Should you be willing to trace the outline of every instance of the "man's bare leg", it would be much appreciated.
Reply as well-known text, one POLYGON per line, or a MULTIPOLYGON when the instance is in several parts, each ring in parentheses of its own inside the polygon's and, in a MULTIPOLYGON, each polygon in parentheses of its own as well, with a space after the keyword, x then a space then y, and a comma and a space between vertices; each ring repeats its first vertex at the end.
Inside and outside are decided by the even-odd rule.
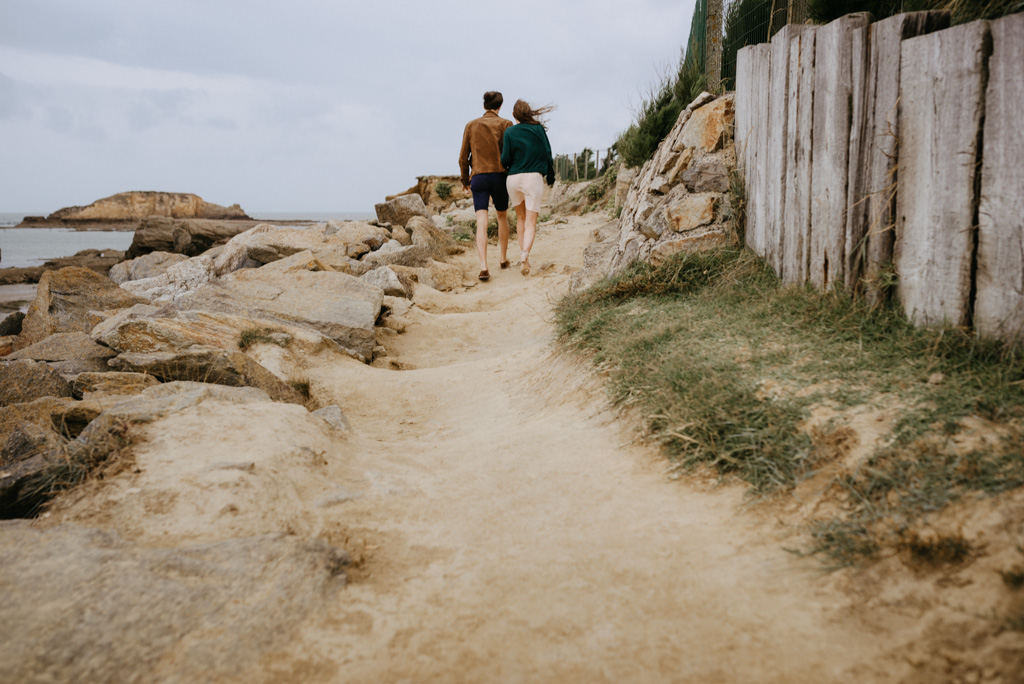
MULTIPOLYGON (((488 210, 484 209, 476 211, 476 220, 477 224, 476 237, 476 242, 481 271, 487 271, 487 254, 486 256, 487 246, 488 210)), ((506 232, 507 230, 507 220, 506 222, 506 232)))

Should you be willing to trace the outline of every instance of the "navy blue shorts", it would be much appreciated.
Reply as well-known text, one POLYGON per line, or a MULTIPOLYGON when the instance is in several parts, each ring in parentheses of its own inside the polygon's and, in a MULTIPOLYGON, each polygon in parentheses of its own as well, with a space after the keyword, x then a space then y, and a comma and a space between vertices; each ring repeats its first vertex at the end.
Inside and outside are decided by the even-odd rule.
POLYGON ((493 199, 496 212, 507 211, 509 203, 509 197, 506 185, 507 174, 503 172, 494 172, 477 174, 472 177, 470 185, 473 197, 475 211, 488 210, 489 200, 493 199))

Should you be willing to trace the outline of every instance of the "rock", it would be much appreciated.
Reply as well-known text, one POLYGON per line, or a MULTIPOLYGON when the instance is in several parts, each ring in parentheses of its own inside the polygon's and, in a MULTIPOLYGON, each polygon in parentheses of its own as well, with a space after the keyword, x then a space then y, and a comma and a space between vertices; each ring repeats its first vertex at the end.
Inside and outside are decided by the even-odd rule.
POLYGON ((339 406, 335 405, 331 405, 312 412, 312 415, 319 417, 329 424, 333 428, 340 432, 347 432, 351 431, 351 425, 339 406))
POLYGON ((266 391, 250 386, 230 386, 191 381, 170 381, 144 389, 140 394, 114 400, 113 403, 104 402, 102 415, 107 419, 129 423, 145 423, 152 422, 166 415, 179 412, 206 401, 216 401, 237 404, 259 403, 273 401, 266 391))
POLYGON ((404 316, 412 309, 412 302, 407 299, 390 296, 384 296, 382 305, 388 309, 393 315, 404 316))
POLYGON ((622 207, 631 184, 635 178, 638 170, 632 167, 620 166, 616 179, 614 206, 617 208, 622 207))
POLYGON ((443 292, 447 292, 462 286, 463 280, 463 274, 460 268, 450 263, 433 260, 427 266, 430 273, 430 282, 426 283, 435 289, 443 292))
POLYGON ((67 398, 44 397, 30 402, 0 407, 0 467, 6 467, 13 463, 60 448, 72 439, 80 435, 87 425, 103 412, 99 402, 77 401, 67 398))
POLYGON ((441 211, 459 201, 471 200, 471 194, 463 189, 460 177, 456 175, 448 176, 435 176, 431 175, 417 177, 417 183, 406 191, 393 195, 387 196, 385 200, 392 200, 401 196, 414 194, 419 195, 429 211, 434 212, 441 211), (438 193, 442 183, 448 185, 447 192, 438 193))
POLYGON ((589 287, 607 276, 612 258, 615 254, 617 245, 614 241, 594 242, 585 247, 583 268, 570 278, 570 293, 574 293, 589 287))
POLYGON ((8 336, 19 335, 22 330, 22 325, 26 314, 20 311, 16 311, 8 315, 0 321, 0 336, 8 336))
POLYGON ((151 278, 161 275, 171 266, 188 259, 184 254, 159 251, 154 251, 139 257, 122 262, 111 268, 108 276, 114 282, 120 285, 126 282, 151 278))
POLYGON ((148 317, 152 316, 161 310, 161 307, 148 304, 137 304, 125 309, 121 310, 97 323, 90 332, 90 336, 94 339, 108 346, 111 346, 101 339, 111 330, 122 325, 125 321, 148 317))
POLYGON ((396 240, 400 245, 405 246, 412 244, 412 239, 409 233, 405 228, 399 227, 394 227, 391 232, 392 239, 396 240))
POLYGON ((231 314, 213 311, 177 311, 170 308, 161 311, 161 316, 124 316, 115 326, 105 322, 93 330, 93 338, 119 353, 127 352, 182 351, 196 345, 211 346, 230 351, 241 350, 243 333, 254 331, 271 338, 276 336, 297 353, 314 354, 327 348, 343 353, 335 342, 314 329, 296 325, 281 318, 231 314))
POLYGON ((417 216, 429 219, 431 214, 427 209, 420 194, 409 194, 395 197, 396 198, 374 205, 379 223, 390 223, 394 225, 405 226, 412 217, 417 216))
POLYGON ((407 227, 411 233, 412 244, 425 247, 430 250, 430 254, 433 259, 442 260, 454 252, 456 248, 455 242, 449 234, 435 226, 432 221, 418 216, 415 216, 409 219, 407 227))
POLYGON ((72 397, 71 385, 57 371, 44 362, 26 359, 0 362, 0 406, 29 402, 42 397, 72 397))
POLYGON ((88 333, 79 332, 56 333, 41 341, 8 355, 6 359, 13 360, 28 359, 48 362, 53 369, 65 375, 73 375, 88 371, 103 372, 108 370, 107 360, 117 354, 108 348, 96 343, 88 333))
POLYGON ((231 274, 176 301, 173 308, 178 311, 205 311, 225 313, 254 318, 275 318, 300 324, 318 331, 358 358, 369 359, 372 352, 373 326, 380 311, 382 291, 348 274, 320 269, 311 252, 306 251, 257 269, 244 269, 231 274))
MULTIPOLYGON (((581 284, 619 271, 635 260, 663 259, 668 253, 712 243, 729 244, 735 241, 728 212, 731 205, 725 200, 729 187, 728 169, 735 165, 735 151, 732 145, 725 145, 725 132, 734 122, 734 95, 715 98, 705 92, 683 111, 651 160, 645 163, 630 184, 623 203, 615 252, 606 273, 582 276, 576 281, 581 284), (704 238, 713 233, 721 238, 704 238)), ((594 247, 594 256, 606 257, 605 251, 594 247)))
MULTIPOLYGON (((324 262, 358 257, 369 251, 369 247, 361 240, 350 242, 345 237, 356 237, 355 228, 347 227, 343 230, 338 228, 329 234, 314 229, 302 229, 280 228, 266 224, 262 224, 231 239, 214 263, 216 275, 224 275, 245 268, 254 268, 280 260, 304 251, 309 251, 318 259, 324 262)), ((371 229, 367 225, 367 234, 359 233, 364 238, 371 229)))
POLYGON ((392 240, 376 251, 364 256, 363 262, 373 268, 386 265, 390 266, 397 265, 415 267, 426 267, 431 259, 431 250, 425 246, 419 245, 402 246, 396 241, 392 240))
POLYGON ((180 220, 164 217, 152 216, 142 220, 137 229, 127 254, 129 258, 136 258, 152 252, 159 251, 175 253, 191 256, 199 255, 215 245, 226 241, 252 228, 257 223, 250 221, 180 220))
POLYGON ((183 380, 239 387, 246 386, 264 390, 272 400, 303 404, 303 398, 292 388, 255 361, 240 351, 230 351, 214 347, 196 345, 187 349, 175 351, 139 352, 124 352, 109 361, 111 367, 124 372, 146 373, 164 381, 183 380))
POLYGON ((123 682, 138 681, 217 681, 260 678, 265 654, 283 651, 313 613, 321 611, 345 585, 348 555, 324 542, 282 534, 253 536, 175 548, 150 548, 129 542, 114 532, 67 525, 38 529, 23 521, 0 523, 0 561, 6 585, 0 620, 19 627, 0 642, 0 655, 7 681, 123 682))
POLYGON ((141 298, 126 292, 109 279, 88 269, 73 267, 45 273, 39 283, 36 296, 28 310, 18 344, 20 349, 59 332, 88 332, 104 318, 95 311, 123 309, 146 301, 141 298))
POLYGON ((74 396, 81 398, 95 398, 105 396, 123 396, 139 394, 149 387, 158 385, 159 381, 153 376, 145 373, 125 372, 84 372, 78 375, 72 383, 72 389, 74 396))
POLYGON ((0 268, 0 285, 27 283, 37 283, 44 273, 69 267, 80 267, 92 270, 101 275, 106 275, 113 266, 124 260, 125 252, 112 249, 85 249, 69 257, 61 257, 46 261, 42 265, 22 268, 0 268))
POLYGON ((712 231, 707 233, 690 235, 680 238, 659 242, 650 253, 649 258, 650 263, 657 266, 673 255, 680 252, 693 252, 729 246, 734 242, 731 237, 718 231, 712 231))
POLYGON ((214 258, 203 255, 172 264, 163 274, 149 278, 128 281, 122 284, 122 288, 138 296, 153 302, 170 302, 205 285, 214 278, 214 258))
POLYGON ((381 289, 385 295, 404 297, 409 296, 409 292, 403 284, 396 273, 391 267, 386 266, 382 266, 372 270, 361 276, 361 280, 381 289))
POLYGON ((17 336, 10 335, 6 336, 0 336, 0 358, 7 355, 14 351, 17 340, 17 336))
POLYGON ((387 228, 372 225, 368 223, 359 221, 340 221, 332 220, 326 224, 323 232, 325 236, 333 236, 350 245, 364 244, 370 251, 378 248, 391 237, 387 228))

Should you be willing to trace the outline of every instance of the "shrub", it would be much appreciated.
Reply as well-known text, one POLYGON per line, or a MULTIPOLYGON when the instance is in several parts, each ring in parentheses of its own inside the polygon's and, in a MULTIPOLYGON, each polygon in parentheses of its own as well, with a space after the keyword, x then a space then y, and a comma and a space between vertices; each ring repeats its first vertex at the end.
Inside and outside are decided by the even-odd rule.
POLYGON ((452 184, 445 181, 439 181, 434 185, 434 190, 440 199, 445 200, 451 195, 453 187, 452 184))

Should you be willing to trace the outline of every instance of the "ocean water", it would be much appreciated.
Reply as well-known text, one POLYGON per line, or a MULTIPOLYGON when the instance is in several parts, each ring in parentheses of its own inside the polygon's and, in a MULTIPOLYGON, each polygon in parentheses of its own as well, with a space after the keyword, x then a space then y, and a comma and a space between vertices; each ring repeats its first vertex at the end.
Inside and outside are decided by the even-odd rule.
MULTIPOLYGON (((108 249, 127 250, 135 234, 131 231, 78 231, 62 228, 14 228, 28 215, 45 215, 43 211, 35 214, 15 213, 0 213, 0 268, 37 266, 52 258, 71 256, 84 249, 108 249)), ((254 215, 254 219, 270 222, 279 221, 307 221, 312 224, 325 222, 329 220, 369 220, 376 216, 371 212, 268 212, 254 215)))

